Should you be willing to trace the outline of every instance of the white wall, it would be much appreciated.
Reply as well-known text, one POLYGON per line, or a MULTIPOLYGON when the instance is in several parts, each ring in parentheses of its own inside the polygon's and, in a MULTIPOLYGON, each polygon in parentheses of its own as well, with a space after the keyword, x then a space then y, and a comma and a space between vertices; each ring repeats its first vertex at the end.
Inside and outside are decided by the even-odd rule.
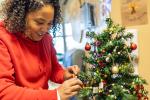
MULTIPOLYGON (((150 45, 149 47, 150 39, 150 0, 147 0, 148 14, 148 24, 144 25, 141 25, 129 27, 126 28, 133 29, 137 29, 138 31, 138 38, 139 40, 138 39, 139 47, 138 46, 139 53, 139 64, 138 71, 141 76, 146 79, 149 84, 150 84, 150 45)), ((121 0, 112 0, 112 11, 111 16, 112 18, 116 23, 120 23, 121 25, 121 7, 120 9, 121 0)), ((146 88, 150 93, 150 85, 147 85, 146 88)), ((149 96, 150 98, 150 94, 149 92, 149 96)))

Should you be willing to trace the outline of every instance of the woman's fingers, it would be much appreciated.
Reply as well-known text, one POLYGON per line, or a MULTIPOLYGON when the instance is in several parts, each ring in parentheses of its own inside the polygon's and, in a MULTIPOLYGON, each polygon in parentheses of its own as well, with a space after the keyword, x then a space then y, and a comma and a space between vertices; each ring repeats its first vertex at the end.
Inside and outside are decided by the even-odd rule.
POLYGON ((77 65, 73 65, 72 69, 73 73, 73 74, 77 75, 80 71, 80 69, 77 65))
POLYGON ((68 71, 73 74, 77 75, 80 71, 80 69, 77 65, 73 65, 73 66, 68 67, 68 71))
POLYGON ((83 88, 79 85, 75 85, 71 87, 71 92, 73 92, 81 90, 83 88))
POLYGON ((67 98, 69 98, 77 94, 82 87, 82 81, 81 81, 77 78, 72 78, 68 80, 67 80, 57 89, 59 93, 62 100, 67 100, 67 98))
POLYGON ((72 78, 66 81, 70 86, 78 85, 82 86, 83 85, 82 81, 77 78, 72 78))
POLYGON ((80 68, 76 65, 72 65, 74 66, 69 66, 71 67, 66 68, 64 76, 65 80, 72 78, 75 78, 80 71, 80 68))

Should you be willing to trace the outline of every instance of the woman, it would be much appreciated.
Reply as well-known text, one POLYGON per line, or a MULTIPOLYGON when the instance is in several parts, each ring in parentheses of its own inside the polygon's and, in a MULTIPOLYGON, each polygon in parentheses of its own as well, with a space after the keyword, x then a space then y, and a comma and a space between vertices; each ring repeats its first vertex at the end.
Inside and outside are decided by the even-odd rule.
POLYGON ((49 28, 55 33, 59 27, 59 25, 61 18, 59 0, 5 0, 3 6, 3 10, 4 20, 0 24, 0 100, 59 100, 59 99, 63 100, 67 100, 71 97, 77 94, 80 89, 81 89, 82 83, 79 79, 71 77, 78 73, 80 69, 76 66, 71 66, 64 70, 58 62, 56 57, 56 53, 52 43, 52 37, 48 33, 49 28), (56 89, 52 90, 48 90, 48 81, 49 79, 54 82, 59 83, 63 83, 56 89))

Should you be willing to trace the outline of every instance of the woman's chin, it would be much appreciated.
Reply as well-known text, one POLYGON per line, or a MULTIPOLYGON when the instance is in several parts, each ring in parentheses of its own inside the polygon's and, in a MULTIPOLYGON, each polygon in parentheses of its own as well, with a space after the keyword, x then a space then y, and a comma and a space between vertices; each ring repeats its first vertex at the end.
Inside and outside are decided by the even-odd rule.
POLYGON ((37 42, 41 40, 42 40, 43 37, 37 37, 39 38, 31 39, 36 42, 37 42))

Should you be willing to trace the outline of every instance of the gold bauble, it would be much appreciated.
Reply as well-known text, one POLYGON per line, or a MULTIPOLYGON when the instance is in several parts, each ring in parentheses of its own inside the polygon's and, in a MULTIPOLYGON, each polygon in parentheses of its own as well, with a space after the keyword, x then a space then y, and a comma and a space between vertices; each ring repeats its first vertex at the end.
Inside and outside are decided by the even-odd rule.
POLYGON ((129 70, 130 73, 134 73, 135 71, 134 67, 130 67, 129 70))
POLYGON ((111 70, 113 74, 117 74, 119 71, 119 70, 118 66, 113 66, 111 70))

